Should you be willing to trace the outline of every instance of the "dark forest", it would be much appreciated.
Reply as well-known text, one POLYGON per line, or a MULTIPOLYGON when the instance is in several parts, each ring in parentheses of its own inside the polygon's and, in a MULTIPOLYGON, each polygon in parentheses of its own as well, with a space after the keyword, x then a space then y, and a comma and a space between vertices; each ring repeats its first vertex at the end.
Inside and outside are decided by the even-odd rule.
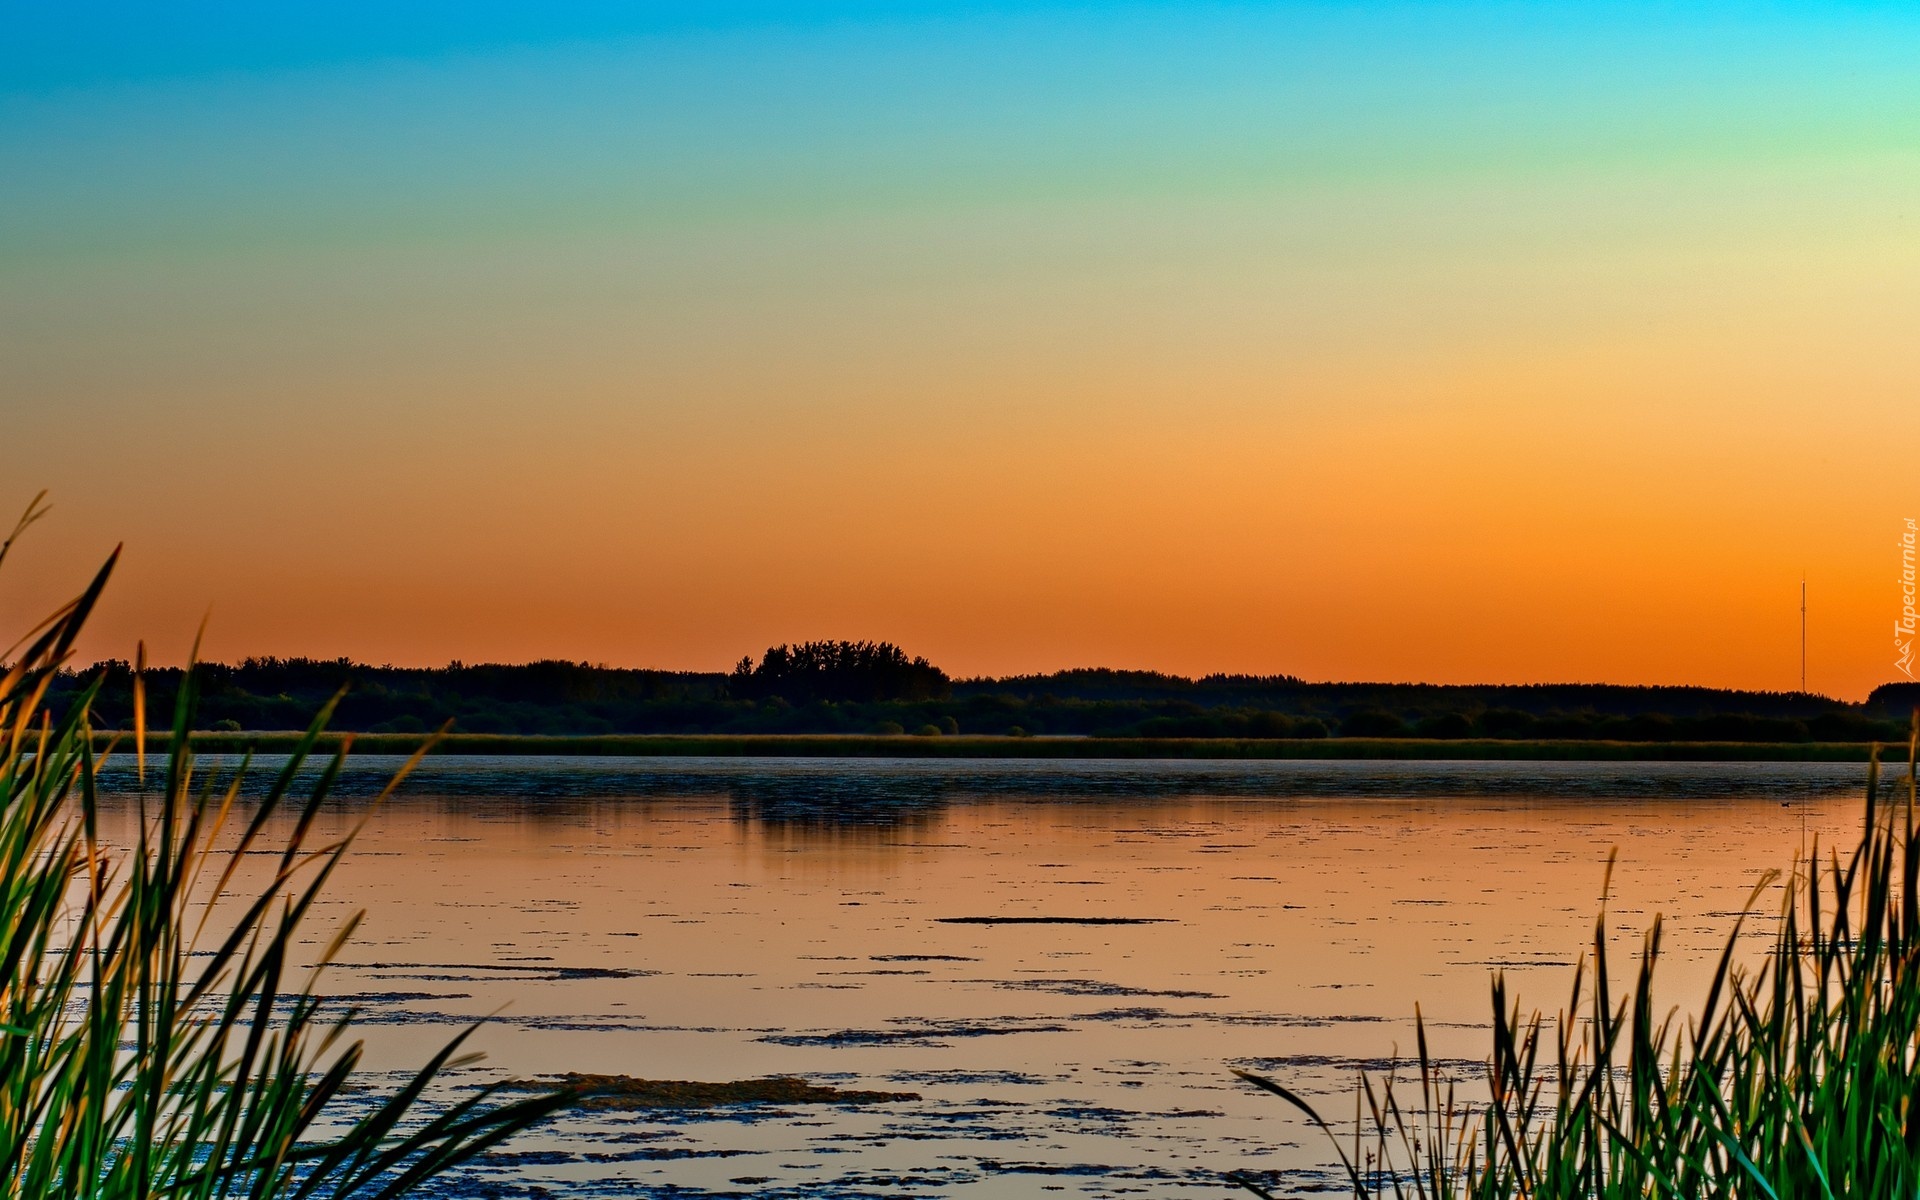
MULTIPOLYGON (((200 665, 200 728, 227 732, 302 729, 326 700, 345 689, 333 728, 369 732, 427 732, 450 722, 457 732, 543 735, 799 733, 1209 738, 1419 737, 1424 738, 1799 741, 1901 740, 1920 685, 1885 685, 1860 705, 1804 693, 1588 684, 1456 685, 1309 682, 1289 676, 1218 675, 1190 678, 1153 672, 1089 669, 1000 678, 952 679, 935 665, 884 642, 814 642, 772 647, 727 673, 677 672, 546 661, 515 665, 451 663, 441 669, 375 666, 339 660, 262 658, 200 665)), ((96 720, 107 729, 131 726, 133 672, 126 662, 110 662, 62 674, 54 698, 67 698, 99 679, 96 720)), ((146 681, 154 712, 167 713, 182 676, 178 669, 149 669, 146 681)))

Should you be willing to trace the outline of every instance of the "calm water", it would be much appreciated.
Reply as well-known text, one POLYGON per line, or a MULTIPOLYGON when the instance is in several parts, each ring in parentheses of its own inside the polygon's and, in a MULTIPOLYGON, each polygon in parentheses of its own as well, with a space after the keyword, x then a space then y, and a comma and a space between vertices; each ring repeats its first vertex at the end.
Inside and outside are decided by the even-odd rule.
MULTIPOLYGON (((1610 906, 1623 956, 1655 913, 1666 917, 1665 1001, 1687 1003, 1763 869, 1788 866, 1802 845, 1852 836, 1864 767, 1820 764, 1095 763, 457 758, 434 763, 370 821, 321 925, 364 907, 370 916, 325 989, 362 1005, 375 1060, 392 1067, 416 1061, 467 1020, 505 1008, 480 1039, 490 1059, 475 1075, 613 1072, 656 1078, 724 1080, 775 1074, 921 1094, 922 1100, 863 1109, 813 1107, 573 1117, 471 1170, 453 1194, 515 1196, 1020 1197, 1229 1194, 1218 1175, 1234 1168, 1284 1172, 1283 1189, 1326 1186, 1329 1150, 1287 1110, 1232 1080, 1233 1064, 1268 1071, 1350 1115, 1354 1074, 1411 1047, 1415 1001, 1435 1027, 1436 1051, 1470 1079, 1483 1049, 1489 974, 1502 969, 1528 1005, 1562 1007, 1576 956, 1590 939, 1608 853, 1619 849, 1610 906), (1123 918, 1138 924, 976 923, 977 917, 1123 918)), ((344 830, 391 761, 364 759, 328 826, 344 830)))

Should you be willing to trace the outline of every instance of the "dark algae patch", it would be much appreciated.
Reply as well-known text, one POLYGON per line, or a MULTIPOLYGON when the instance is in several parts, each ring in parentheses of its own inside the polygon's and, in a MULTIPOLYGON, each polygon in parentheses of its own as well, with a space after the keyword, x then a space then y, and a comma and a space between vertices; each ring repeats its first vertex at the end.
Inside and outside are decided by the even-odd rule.
POLYGON ((729 1082, 708 1082, 642 1079, 629 1076, 571 1073, 554 1077, 528 1080, 514 1079, 502 1085, 504 1090, 544 1092, 557 1089, 573 1092, 578 1107, 594 1109, 687 1110, 751 1104, 825 1104, 852 1105, 912 1101, 921 1099, 920 1093, 903 1091, 855 1090, 816 1085, 795 1077, 772 1077, 729 1082))
POLYGON ((424 963, 368 962, 341 964, 342 969, 382 973, 381 978, 429 981, 471 982, 500 977, 542 982, 643 978, 658 975, 657 971, 630 968, 574 967, 537 963, 424 963))
POLYGON ((886 1029, 850 1029, 831 1032, 766 1035, 757 1040, 780 1045, 834 1047, 907 1045, 934 1047, 946 1045, 950 1039, 988 1037, 1027 1033, 1058 1033, 1071 1031, 1068 1026, 1053 1022, 1004 1018, 984 1021, 897 1021, 898 1027, 886 1029))
POLYGON ((1157 923, 1175 923, 1174 918, 1097 917, 1038 916, 964 916, 956 917, 935 918, 936 923, 978 925, 1076 925, 1099 926, 1142 925, 1157 923))
POLYGON ((1211 999, 1225 999, 1219 993, 1180 989, 1156 989, 1132 987, 1085 979, 1057 978, 1026 980, 988 980, 966 981, 984 983, 1000 989, 1054 993, 1067 996, 1090 997, 1145 997, 1211 999))

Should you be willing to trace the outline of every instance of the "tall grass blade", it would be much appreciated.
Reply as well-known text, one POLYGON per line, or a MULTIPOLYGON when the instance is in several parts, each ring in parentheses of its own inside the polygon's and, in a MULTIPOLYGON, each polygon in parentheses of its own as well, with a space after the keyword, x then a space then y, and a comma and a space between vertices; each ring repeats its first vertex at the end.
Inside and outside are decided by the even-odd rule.
POLYGON ((1422 1200, 1646 1200, 1650 1197, 1711 1197, 1717 1200, 1920 1196, 1920 817, 1920 712, 1915 712, 1901 806, 1881 805, 1880 747, 1869 756, 1861 834, 1848 855, 1813 844, 1792 872, 1763 876, 1732 926, 1698 1010, 1684 1021, 1653 1006, 1662 924, 1652 922, 1631 991, 1613 994, 1604 887, 1590 955, 1575 968, 1573 993, 1549 1044, 1539 1014, 1525 1015, 1498 973, 1492 978, 1493 1019, 1484 1098, 1468 1101, 1429 1066, 1424 1022, 1418 1015, 1421 1105, 1400 1106, 1390 1076, 1381 1094, 1362 1076, 1355 1136, 1369 1135, 1374 1159, 1362 1174, 1318 1115, 1284 1084, 1236 1072, 1306 1115, 1332 1143, 1358 1198, 1401 1196, 1409 1185, 1422 1200), (1779 928, 1770 954, 1760 955, 1743 936, 1749 917, 1776 883, 1784 888, 1779 928))
MULTIPOLYGON (((113 570, 111 557, 81 594, 18 643, 0 678, 0 1200, 71 1196, 100 1200, 284 1200, 296 1196, 401 1196, 545 1118, 571 1100, 562 1092, 495 1104, 489 1088, 443 1100, 465 1032, 392 1094, 372 1101, 349 1016, 332 1017, 316 987, 358 917, 330 941, 317 968, 295 970, 308 919, 353 836, 313 845, 312 833, 341 765, 337 755, 310 781, 303 769, 334 707, 327 705, 241 830, 229 831, 247 763, 232 778, 199 777, 193 750, 197 677, 189 670, 178 693, 166 766, 148 791, 144 645, 136 659, 134 741, 140 784, 137 825, 117 848, 103 842, 91 710, 98 679, 60 714, 45 699, 113 570)), ((38 497, 0 552, 45 510, 38 497)))

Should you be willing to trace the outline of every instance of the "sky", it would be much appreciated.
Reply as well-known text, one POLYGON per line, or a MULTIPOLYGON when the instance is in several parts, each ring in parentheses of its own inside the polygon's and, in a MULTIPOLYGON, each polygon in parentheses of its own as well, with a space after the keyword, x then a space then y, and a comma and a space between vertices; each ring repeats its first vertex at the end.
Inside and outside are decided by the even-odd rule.
POLYGON ((962 676, 1088 666, 1445 682, 1585 681, 1797 688, 1800 579, 1809 581, 1808 688, 1853 699, 1894 678, 1901 532, 1920 509, 1914 462, 1920 353, 1920 10, 1897 4, 362 3, 0 3, 0 504, 49 489, 54 510, 0 571, 0 628, 24 631, 121 541, 125 558, 81 655, 184 659, 204 615, 206 656, 309 655, 401 664, 559 659, 716 670, 779 641, 888 638, 962 676))

